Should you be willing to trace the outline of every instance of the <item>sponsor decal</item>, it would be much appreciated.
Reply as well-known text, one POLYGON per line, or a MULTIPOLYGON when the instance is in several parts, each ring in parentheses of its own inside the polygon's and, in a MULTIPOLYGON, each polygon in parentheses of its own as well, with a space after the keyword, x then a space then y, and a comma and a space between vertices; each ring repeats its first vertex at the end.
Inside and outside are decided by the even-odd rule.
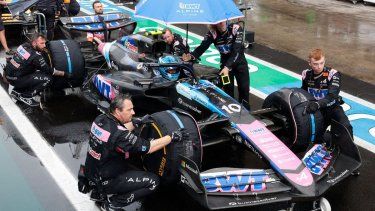
POLYGON ((15 61, 12 59, 11 58, 10 62, 14 67, 19 68, 20 66, 20 64, 19 64, 15 61))
POLYGON ((328 89, 322 89, 312 88, 308 88, 308 92, 313 95, 316 100, 319 100, 324 98, 328 93, 328 89))
POLYGON ((178 100, 177 100, 179 104, 190 109, 191 110, 192 110, 197 113, 200 114, 203 112, 198 109, 198 108, 191 105, 183 101, 183 99, 179 98, 178 98, 178 100))
POLYGON ((329 151, 323 146, 319 144, 317 144, 307 152, 303 159, 303 162, 308 169, 309 169, 311 173, 318 175, 320 175, 323 173, 324 169, 326 169, 329 164, 332 157, 329 151))
POLYGON ((176 86, 176 89, 178 93, 185 97, 189 99, 193 99, 192 98, 190 93, 192 91, 188 88, 190 87, 188 87, 182 83, 178 83, 176 86))
POLYGON ((106 81, 103 76, 99 75, 95 75, 97 76, 94 79, 94 84, 95 86, 102 95, 108 99, 113 99, 115 96, 114 90, 110 82, 106 81))
POLYGON ((97 152, 90 148, 89 150, 89 154, 94 158, 98 160, 102 159, 101 158, 101 153, 97 153, 97 152))
POLYGON ((249 190, 249 189, 253 192, 261 191, 266 189, 266 182, 273 182, 276 180, 268 176, 265 171, 261 170, 255 170, 245 169, 243 170, 227 171, 211 173, 204 173, 200 175, 202 183, 208 192, 245 192, 249 190))
POLYGON ((262 158, 262 156, 250 143, 246 140, 244 143, 249 149, 255 153, 255 155, 257 155, 261 160, 262 158))
POLYGON ((142 152, 144 152, 148 149, 147 148, 146 146, 142 146, 142 150, 141 148, 142 152))
POLYGON ((185 15, 195 16, 204 13, 204 10, 200 9, 200 4, 198 3, 186 3, 180 2, 179 4, 179 8, 175 11, 178 13, 185 15))
POLYGON ((131 194, 127 199, 127 203, 129 203, 133 202, 134 198, 134 194, 131 194))
POLYGON ((233 202, 229 202, 228 205, 232 206, 247 205, 253 204, 262 203, 270 201, 277 200, 277 197, 273 197, 271 198, 267 198, 251 201, 241 201, 233 202))
POLYGON ((264 128, 258 128, 256 129, 250 130, 250 134, 253 135, 263 134, 267 132, 264 128))
POLYGON ((22 45, 20 45, 17 49, 17 53, 22 56, 22 58, 26 60, 31 56, 29 52, 24 49, 22 45))
POLYGON ((106 142, 108 142, 110 135, 111 134, 107 131, 101 128, 97 125, 94 123, 93 122, 91 129, 91 133, 101 141, 106 142))
POLYGON ((344 175, 348 173, 349 171, 347 168, 346 170, 342 172, 336 177, 332 179, 328 180, 327 179, 327 183, 334 183, 338 180, 341 179, 344 175))
POLYGON ((164 157, 162 157, 161 162, 160 164, 158 174, 159 172, 159 176, 163 176, 164 170, 166 163, 166 158, 164 157))
POLYGON ((197 172, 199 171, 193 168, 187 164, 185 164, 185 168, 189 170, 195 174, 199 175, 197 174, 200 174, 197 172))
POLYGON ((199 10, 200 6, 200 5, 199 3, 195 3, 187 4, 180 2, 179 4, 179 8, 181 9, 190 10, 194 9, 195 10, 199 10))
POLYGON ((138 47, 134 44, 136 43, 129 42, 129 40, 127 40, 126 42, 125 40, 124 46, 126 47, 133 52, 138 53, 138 47))

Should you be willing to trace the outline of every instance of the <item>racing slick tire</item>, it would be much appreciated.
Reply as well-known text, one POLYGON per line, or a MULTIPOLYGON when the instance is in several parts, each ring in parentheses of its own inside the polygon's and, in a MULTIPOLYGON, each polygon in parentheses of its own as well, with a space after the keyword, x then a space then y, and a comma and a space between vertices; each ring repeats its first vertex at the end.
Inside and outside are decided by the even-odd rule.
POLYGON ((54 68, 61 71, 64 71, 66 75, 70 75, 69 79, 59 77, 55 77, 56 80, 54 80, 53 87, 57 87, 61 89, 71 87, 77 87, 81 86, 87 74, 85 67, 85 62, 79 45, 76 41, 72 40, 55 40, 53 41, 49 41, 47 46, 49 53, 51 63, 54 68))
POLYGON ((306 91, 302 89, 298 88, 284 88, 270 94, 264 101, 263 108, 277 108, 277 112, 278 114, 286 117, 287 126, 284 127, 286 134, 287 139, 283 140, 287 146, 292 147, 303 148, 308 146, 312 142, 319 142, 323 141, 324 127, 324 120, 322 115, 320 111, 318 111, 313 114, 308 114, 304 111, 309 101, 315 101, 314 97, 306 91))
POLYGON ((202 158, 202 143, 199 129, 196 122, 192 116, 182 111, 170 110, 158 112, 151 115, 152 123, 144 126, 141 130, 141 136, 148 139, 156 139, 172 133, 173 132, 183 127, 188 134, 188 139, 177 142, 172 142, 162 149, 151 154, 149 154, 143 157, 143 164, 146 170, 153 172, 161 177, 161 180, 163 184, 167 185, 176 183, 180 178, 180 173, 178 169, 181 164, 181 161, 179 157, 180 154, 192 160, 200 167, 202 158))

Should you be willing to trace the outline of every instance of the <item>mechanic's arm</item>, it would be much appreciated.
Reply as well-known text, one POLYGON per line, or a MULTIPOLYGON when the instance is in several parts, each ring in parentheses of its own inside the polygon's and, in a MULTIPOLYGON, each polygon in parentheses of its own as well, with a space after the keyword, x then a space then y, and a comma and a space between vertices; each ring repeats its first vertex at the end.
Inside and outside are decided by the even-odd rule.
MULTIPOLYGON (((234 36, 237 37, 232 45, 230 56, 224 66, 228 68, 228 69, 232 69, 233 63, 234 65, 237 61, 240 55, 238 54, 243 53, 243 31, 240 25, 235 24, 232 26, 237 28, 237 29, 234 36)), ((227 33, 231 33, 233 32, 229 32, 227 33)))
POLYGON ((0 5, 7 6, 8 3, 4 0, 0 0, 0 5))
POLYGON ((43 57, 44 56, 38 55, 33 59, 33 61, 32 62, 34 66, 35 67, 41 71, 41 72, 49 74, 56 76, 61 76, 61 77, 65 76, 65 72, 64 71, 56 70, 56 69, 49 66, 43 57))
POLYGON ((173 47, 174 51, 176 56, 181 56, 185 53, 189 53, 189 48, 187 42, 182 37, 181 40, 178 40, 178 44, 174 44, 173 47))
POLYGON ((302 84, 301 88, 307 91, 308 89, 307 79, 306 78, 307 70, 304 70, 302 73, 302 84))
POLYGON ((161 149, 165 146, 169 144, 170 143, 172 139, 171 136, 167 135, 167 136, 162 137, 158 139, 154 139, 150 141, 150 148, 147 154, 150 154, 161 149))
POLYGON ((213 42, 214 40, 212 35, 211 32, 208 32, 205 36, 203 41, 201 43, 191 54, 193 57, 193 59, 199 58, 209 47, 213 42))
POLYGON ((150 141, 144 139, 138 136, 134 133, 128 130, 125 130, 117 132, 119 133, 116 139, 115 146, 117 151, 122 152, 133 152, 138 153, 149 154, 161 149, 162 148, 167 145, 172 141, 171 136, 168 135, 157 139, 154 139, 150 141))
POLYGON ((339 97, 340 88, 341 84, 341 74, 335 70, 333 69, 330 71, 335 71, 335 72, 332 77, 328 84, 328 93, 325 97, 325 98, 318 100, 317 103, 319 104, 319 108, 322 108, 331 106, 336 103, 339 97))

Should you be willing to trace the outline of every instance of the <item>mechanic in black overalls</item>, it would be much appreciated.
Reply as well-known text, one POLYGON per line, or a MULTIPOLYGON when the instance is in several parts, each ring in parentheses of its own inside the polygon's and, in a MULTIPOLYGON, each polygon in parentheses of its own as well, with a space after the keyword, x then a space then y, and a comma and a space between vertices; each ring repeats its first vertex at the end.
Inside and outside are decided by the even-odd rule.
POLYGON ((250 109, 249 100, 249 91, 250 81, 248 65, 244 54, 243 37, 243 29, 237 24, 228 24, 226 20, 215 25, 209 25, 209 32, 205 35, 204 39, 198 47, 189 55, 183 56, 183 60, 186 61, 200 57, 209 47, 213 43, 219 52, 221 57, 220 62, 220 69, 221 67, 220 75, 229 75, 231 83, 223 86, 225 92, 234 98, 234 77, 236 78, 238 86, 239 100, 247 109, 250 109))
POLYGON ((42 13, 45 15, 46 22, 47 36, 48 40, 53 40, 54 36, 55 23, 55 19, 56 15, 59 16, 62 8, 63 2, 63 0, 39 0, 37 4, 37 9, 42 13))
MULTIPOLYGON (((94 36, 103 42, 105 41, 105 36, 104 32, 87 32, 87 41, 92 42, 94 41, 94 36)), ((92 4, 92 7, 94 11, 95 15, 103 15, 103 11, 104 11, 103 5, 99 0, 95 0, 92 4)))
POLYGON ((50 85, 52 80, 52 76, 60 76, 71 77, 66 75, 64 71, 60 71, 53 68, 47 63, 41 53, 46 46, 46 37, 41 34, 36 34, 31 37, 30 42, 24 43, 18 47, 15 53, 6 65, 4 69, 5 71, 5 77, 10 84, 15 87, 10 95, 21 96, 20 100, 31 106, 39 106, 39 102, 34 97, 50 85))
POLYGON ((143 120, 137 119, 132 119, 134 113, 132 101, 129 95, 118 94, 110 104, 110 114, 103 114, 98 116, 93 123, 91 129, 88 151, 85 164, 85 174, 88 179, 92 181, 101 181, 97 190, 104 195, 115 194, 104 201, 102 208, 109 210, 122 208, 154 192, 159 184, 159 180, 158 176, 150 172, 135 170, 129 164, 128 158, 134 153, 141 154, 145 154, 152 153, 162 148, 172 142, 178 142, 185 138, 187 134, 182 130, 176 131, 169 134, 158 139, 146 140, 140 137, 133 132, 134 128, 139 126, 148 117, 144 117, 143 120))
POLYGON ((353 136, 353 129, 343 109, 340 105, 342 101, 341 97, 339 95, 341 83, 341 74, 336 70, 325 66, 325 57, 324 52, 320 49, 315 49, 310 52, 308 62, 311 68, 307 69, 302 72, 302 88, 312 94, 317 101, 310 102, 306 108, 306 113, 313 113, 319 110, 322 112, 324 118, 325 126, 326 127, 331 124, 331 120, 333 119, 337 121, 347 128, 352 138, 353 136))
POLYGON ((179 34, 173 33, 172 32, 170 29, 167 28, 163 31, 162 36, 163 40, 167 43, 167 53, 169 53, 176 56, 182 56, 183 54, 187 54, 191 51, 189 51, 189 47, 187 43, 186 39, 182 38, 179 34))

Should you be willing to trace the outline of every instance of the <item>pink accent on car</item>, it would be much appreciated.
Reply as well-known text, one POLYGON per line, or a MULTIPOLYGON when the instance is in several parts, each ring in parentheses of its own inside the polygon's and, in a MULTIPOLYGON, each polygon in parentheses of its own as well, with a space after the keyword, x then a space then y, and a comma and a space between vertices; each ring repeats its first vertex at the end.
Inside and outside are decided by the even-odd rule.
POLYGON ((100 43, 98 47, 98 51, 103 54, 103 49, 106 43, 100 43))
MULTIPOLYGON (((260 122, 259 121, 255 121, 250 124, 237 124, 238 128, 244 133, 246 134, 262 153, 268 157, 279 169, 286 170, 296 170, 301 165, 303 165, 301 160, 281 141, 260 122), (279 149, 281 150, 274 150, 279 149)), ((286 174, 293 182, 299 185, 304 186, 310 186, 313 182, 313 178, 308 169, 305 167, 301 172, 291 173, 286 174)))

